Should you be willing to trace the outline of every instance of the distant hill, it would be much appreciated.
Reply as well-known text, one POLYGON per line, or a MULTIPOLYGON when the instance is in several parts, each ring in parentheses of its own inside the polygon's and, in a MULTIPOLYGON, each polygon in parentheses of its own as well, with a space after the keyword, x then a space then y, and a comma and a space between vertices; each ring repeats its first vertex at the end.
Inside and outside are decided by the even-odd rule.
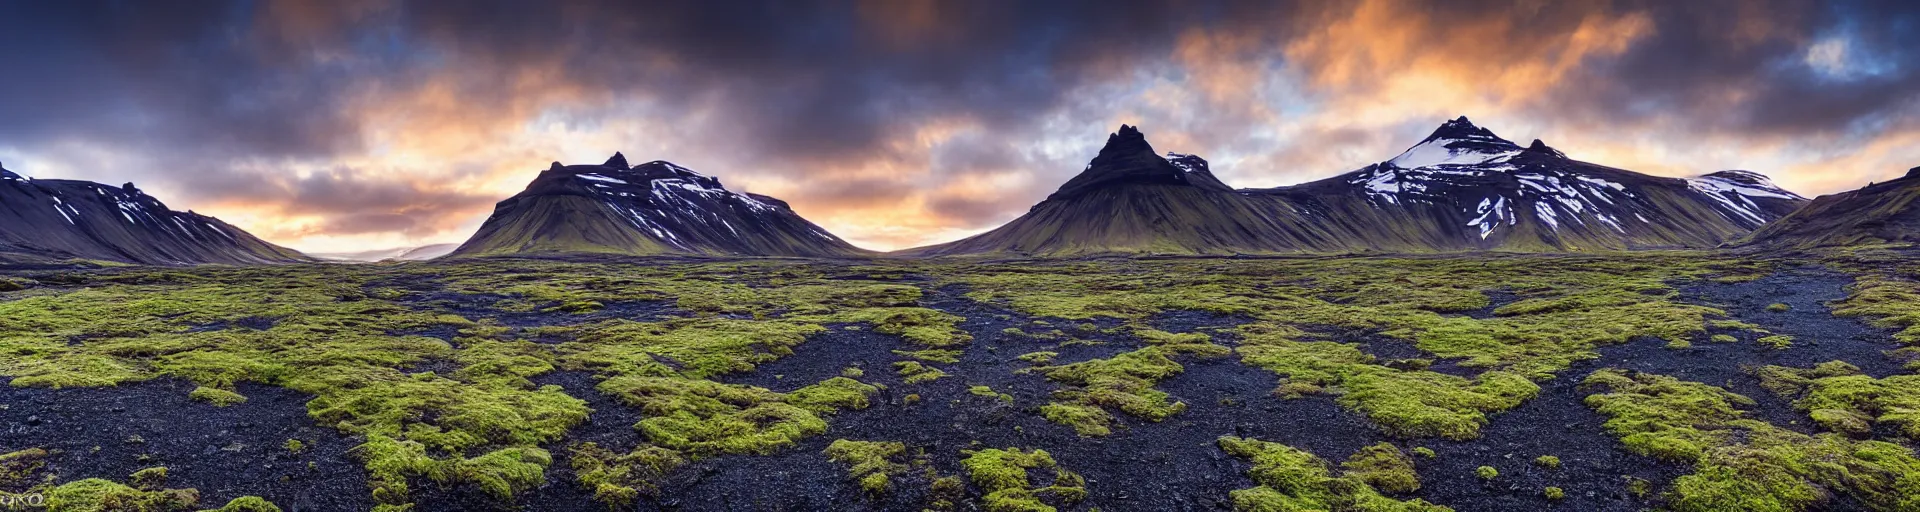
POLYGON ((1900 179, 1870 185, 1861 189, 1818 197, 1804 207, 1770 224, 1737 243, 1742 246, 1762 248, 1809 248, 1894 243, 1920 243, 1920 192, 1920 167, 1915 167, 1900 179))
POLYGON ((404 247, 376 250, 349 252, 321 253, 309 253, 314 257, 326 260, 375 262, 380 261, 424 261, 447 255, 457 248, 460 244, 446 243, 412 247, 404 247))
POLYGON ((1340 176, 1289 187, 1234 190, 1213 176, 1202 158, 1178 153, 1156 154, 1137 128, 1123 125, 1084 171, 1021 217, 995 230, 954 242, 899 252, 909 256, 984 254, 1063 256, 1102 254, 1152 254, 1191 255, 1502 250, 1536 252, 1712 247, 1737 238, 1797 208, 1806 201, 1753 172, 1725 171, 1689 179, 1657 177, 1574 160, 1537 140, 1524 148, 1462 118, 1448 122, 1398 156, 1340 176))
POLYGON ((171 210, 130 183, 117 187, 87 181, 29 178, 0 167, 0 262, 19 263, 85 259, 157 265, 288 263, 311 260, 301 253, 263 241, 245 231, 208 216, 171 210))
POLYGON ((767 196, 729 191, 717 179, 662 160, 629 167, 624 156, 618 153, 601 165, 554 165, 539 174, 524 191, 497 204, 494 212, 471 238, 450 254, 455 257, 524 254, 597 253, 633 255, 677 255, 840 257, 871 254, 851 245, 799 216, 784 202, 767 196))

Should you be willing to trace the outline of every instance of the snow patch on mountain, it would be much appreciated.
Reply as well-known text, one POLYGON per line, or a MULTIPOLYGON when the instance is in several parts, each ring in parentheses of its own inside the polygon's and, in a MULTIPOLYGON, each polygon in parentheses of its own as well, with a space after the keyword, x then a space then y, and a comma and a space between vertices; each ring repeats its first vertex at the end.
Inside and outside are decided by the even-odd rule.
POLYGON ((60 197, 56 196, 49 196, 54 204, 54 209, 64 217, 68 224, 73 225, 77 225, 74 219, 75 216, 79 215, 78 211, 73 209, 73 207, 64 203, 60 197))
POLYGON ((1745 171, 1724 171, 1688 179, 1689 186, 1695 190, 1711 193, 1731 193, 1751 197, 1765 197, 1797 200, 1806 198, 1776 186, 1767 176, 1745 171))
POLYGON ((1387 162, 1395 167, 1403 169, 1417 169, 1438 166, 1469 166, 1501 161, 1516 155, 1520 151, 1517 147, 1510 151, 1489 151, 1476 147, 1449 147, 1460 141, 1455 139, 1440 139, 1423 142, 1411 148, 1387 162))
POLYGON ((628 181, 622 180, 594 174, 580 174, 575 177, 586 180, 625 185, 630 184, 628 181))
POLYGON ((1489 237, 1494 230, 1502 225, 1510 226, 1514 224, 1514 217, 1512 209, 1505 197, 1489 197, 1482 200, 1476 209, 1478 216, 1467 224, 1468 227, 1478 228, 1480 238, 1484 240, 1489 237))
POLYGON ((1189 159, 1192 155, 1168 151, 1165 158, 1175 167, 1179 169, 1184 173, 1190 173, 1195 171, 1195 164, 1189 159))
POLYGON ((1776 186, 1766 176, 1746 171, 1722 171, 1685 180, 1689 189, 1712 200, 1725 211, 1757 225, 1767 222, 1764 209, 1756 203, 1755 198, 1801 200, 1805 198, 1776 186))

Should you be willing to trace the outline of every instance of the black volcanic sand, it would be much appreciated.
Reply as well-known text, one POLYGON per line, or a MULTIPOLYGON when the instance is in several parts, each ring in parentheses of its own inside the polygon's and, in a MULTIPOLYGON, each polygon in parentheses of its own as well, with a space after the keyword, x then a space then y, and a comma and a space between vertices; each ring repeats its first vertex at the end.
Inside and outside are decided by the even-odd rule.
MULTIPOLYGON (((1847 298, 1846 287, 1853 283, 1851 276, 1815 267, 1807 267, 1780 272, 1754 281, 1733 284, 1702 282, 1681 288, 1682 300, 1723 309, 1734 319, 1752 323, 1775 333, 1791 335, 1795 338, 1792 346, 1784 350, 1777 350, 1751 343, 1759 336, 1742 332, 1729 332, 1742 340, 1737 344, 1694 343, 1693 351, 1704 351, 1703 357, 1739 360, 1747 364, 1805 367, 1832 360, 1844 360, 1877 378, 1904 373, 1899 363, 1883 353, 1899 347, 1891 338, 1892 331, 1874 327, 1862 319, 1835 317, 1827 303, 1847 298), (1792 308, 1784 312, 1767 311, 1767 306, 1774 303, 1785 303, 1792 308)), ((1671 370, 1677 377, 1721 384, 1720 375, 1687 376, 1680 374, 1696 364, 1682 364, 1671 370)))
MULTIPOLYGON (((842 413, 831 420, 828 434, 803 441, 798 447, 770 457, 725 457, 701 465, 702 479, 684 488, 668 489, 662 508, 685 510, 897 510, 923 507, 927 480, 918 474, 895 478, 895 491, 881 501, 870 500, 848 479, 845 466, 830 461, 820 452, 835 439, 901 441, 930 455, 931 466, 943 475, 959 475, 963 449, 1012 447, 1045 449, 1064 467, 1086 476, 1089 498, 1070 510, 1180 510, 1229 508, 1228 491, 1254 486, 1245 475, 1248 465, 1221 452, 1215 442, 1221 435, 1239 435, 1286 443, 1318 453, 1348 454, 1380 440, 1363 419, 1322 398, 1285 401, 1271 395, 1278 378, 1271 372, 1241 365, 1233 359, 1179 358, 1187 370, 1158 386, 1189 405, 1188 410, 1160 424, 1118 414, 1113 436, 1083 439, 1069 427, 1048 423, 1033 412, 1057 386, 1038 375, 1015 373, 1032 365, 1016 357, 1034 350, 1054 350, 1053 342, 1003 334, 1002 328, 1032 326, 1033 318, 961 297, 959 289, 947 288, 931 294, 930 306, 969 318, 961 326, 976 337, 956 364, 933 364, 951 375, 929 383, 907 385, 891 371, 892 348, 904 348, 896 338, 840 329, 796 348, 797 353, 732 381, 786 390, 836 375, 848 365, 865 369, 863 380, 888 386, 869 409, 842 413), (972 385, 986 385, 1015 397, 1014 405, 967 392, 972 385), (920 402, 907 406, 901 399, 908 393, 921 395, 920 402)), ((1071 358, 1064 349, 1058 362, 1105 357, 1140 346, 1121 336, 1071 330, 1080 321, 1046 320, 1078 337, 1108 339, 1108 344, 1078 347, 1100 352, 1071 358)), ((1245 320, 1202 313, 1177 313, 1154 320, 1157 326, 1179 332, 1230 326, 1245 320)))
POLYGON ((1668 464, 1624 451, 1616 438, 1601 427, 1606 418, 1583 404, 1588 392, 1577 385, 1586 375, 1625 357, 1667 351, 1661 341, 1641 340, 1631 344, 1602 348, 1602 360, 1578 362, 1554 380, 1541 383, 1540 395, 1513 409, 1490 416, 1480 438, 1462 442, 1433 439, 1405 441, 1403 446, 1426 446, 1438 454, 1432 460, 1415 456, 1416 467, 1424 487, 1413 495, 1463 511, 1506 510, 1635 511, 1658 506, 1657 500, 1637 498, 1626 491, 1627 477, 1649 480, 1656 490, 1691 470, 1684 465, 1668 464), (1544 455, 1559 456, 1563 467, 1554 471, 1534 464, 1534 458, 1544 455), (1496 468, 1500 475, 1492 481, 1481 480, 1474 471, 1482 465, 1496 468), (1566 498, 1555 502, 1544 497, 1544 487, 1562 487, 1566 498))
MULTIPOLYGON (((1839 358, 1877 377, 1899 373, 1899 365, 1882 353, 1895 347, 1888 332, 1857 319, 1833 317, 1827 302, 1845 298, 1851 277, 1822 269, 1801 268, 1742 283, 1695 282, 1681 288, 1682 300, 1722 308, 1730 317, 1797 338, 1793 346, 1781 351, 1756 344, 1757 334, 1720 330, 1709 334, 1734 334, 1738 343, 1712 343, 1702 334, 1686 349, 1669 349, 1663 340, 1645 338, 1599 349, 1600 359, 1576 363, 1553 381, 1542 383, 1541 395, 1506 413, 1492 415, 1481 438, 1465 442, 1422 440, 1407 443, 1435 449, 1438 458, 1416 461, 1425 488, 1414 495, 1461 510, 1638 510, 1658 506, 1658 501, 1639 500, 1624 491, 1627 476, 1651 481, 1656 491, 1691 469, 1627 453, 1600 426, 1606 419, 1581 403, 1589 393, 1577 384, 1595 369, 1619 367, 1722 386, 1756 400, 1756 405, 1743 408, 1756 418, 1796 431, 1811 432, 1809 422, 1786 401, 1761 388, 1749 369, 1770 364, 1803 367, 1839 358), (1563 468, 1551 471, 1532 463, 1540 454, 1560 457, 1563 468), (1488 483, 1473 473, 1481 464, 1498 468, 1501 476, 1488 483), (1566 498, 1556 503, 1542 497, 1543 487, 1563 487, 1566 498), (1767 311, 1768 304, 1785 303, 1793 308, 1786 312, 1767 311)), ((1861 507, 1842 495, 1828 505, 1826 510, 1853 510, 1861 507)))
MULTIPOLYGON (((1285 400, 1275 397, 1276 375, 1229 358, 1176 357, 1186 371, 1157 385, 1189 408, 1159 424, 1116 413, 1113 435, 1088 439, 1039 417, 1036 411, 1060 385, 1021 370, 1033 366, 1017 357, 1040 349, 1059 352, 1055 364, 1110 357, 1142 346, 1112 319, 1076 320, 1035 317, 967 298, 958 286, 927 290, 924 305, 968 318, 960 326, 975 337, 956 363, 928 363, 950 375, 928 383, 906 385, 894 371, 895 350, 918 350, 897 336, 874 333, 869 325, 834 325, 795 348, 794 355, 719 380, 787 392, 859 368, 862 381, 886 386, 869 408, 831 416, 828 431, 771 456, 726 456, 693 462, 662 481, 662 498, 637 502, 639 510, 914 510, 925 506, 929 477, 919 470, 894 478, 893 493, 870 498, 821 452, 836 439, 905 442, 941 475, 962 475, 963 450, 1013 447, 1047 450, 1066 468, 1086 476, 1089 498, 1067 510, 1147 511, 1227 509, 1231 490, 1252 487, 1247 463, 1217 449, 1218 436, 1252 437, 1305 449, 1336 464, 1364 446, 1388 440, 1408 451, 1424 446, 1438 453, 1431 459, 1414 456, 1424 488, 1395 498, 1421 498, 1461 510, 1560 510, 1629 511, 1660 507, 1657 492, 1690 468, 1628 453, 1601 426, 1605 419, 1584 405, 1580 379, 1600 368, 1621 367, 1725 386, 1758 401, 1750 413, 1777 425, 1809 432, 1804 415, 1762 389, 1746 368, 1767 364, 1800 366, 1841 358, 1878 377, 1899 373, 1899 365, 1881 352, 1895 347, 1887 332, 1855 319, 1833 317, 1824 303, 1844 297, 1850 276, 1803 267, 1746 283, 1689 283, 1681 286, 1682 300, 1726 309, 1729 316, 1798 338, 1788 350, 1761 347, 1751 333, 1728 331, 1739 343, 1710 343, 1703 334, 1687 349, 1670 349, 1654 338, 1599 349, 1600 358, 1576 364, 1542 386, 1540 395, 1510 411, 1491 415, 1481 438, 1467 441, 1390 439, 1327 396, 1285 400), (1037 334, 1056 329, 1099 344, 1061 346, 1061 340, 1005 334, 1010 327, 1037 334), (1642 499, 1626 492, 1628 477, 1649 480, 1656 493, 1642 499), (1013 403, 968 392, 976 384, 1013 396, 1013 403), (1532 463, 1540 455, 1557 455, 1564 466, 1554 471, 1532 463), (1500 477, 1484 482, 1473 473, 1481 465, 1498 468, 1500 477), (1566 499, 1550 502, 1541 492, 1548 485, 1564 488, 1566 499), (1775 302, 1790 304, 1791 312, 1766 311, 1775 302)), ((223 409, 186 399, 191 383, 163 380, 108 389, 0 388, 3 452, 35 445, 58 450, 48 468, 63 481, 96 476, 120 480, 144 466, 170 465, 172 487, 198 487, 209 507, 239 495, 261 495, 288 510, 364 510, 371 507, 362 469, 345 452, 359 441, 311 424, 304 411, 305 394, 242 383, 248 402, 223 409), (312 446, 303 455, 288 454, 281 444, 295 436, 312 446), (136 434, 146 442, 123 442, 136 434)), ((512 504, 499 503, 470 485, 448 488, 418 478, 412 484, 418 511, 530 510, 562 511, 605 509, 574 481, 567 448, 588 440, 622 452, 643 440, 632 427, 643 415, 594 390, 595 378, 588 372, 556 371, 533 380, 562 387, 595 410, 589 420, 546 448, 555 455, 546 486, 521 493, 512 504)), ((460 295, 408 285, 421 301, 518 326, 684 314, 661 302, 612 303, 598 313, 505 313, 492 307, 497 297, 460 295)), ((1228 329, 1249 319, 1194 311, 1172 311, 1147 322, 1168 332, 1206 332, 1224 346, 1238 343, 1228 329)), ((1327 328, 1313 332, 1330 340, 1353 344, 1384 360, 1432 358, 1407 342, 1370 332, 1327 328)), ((1478 372, 1443 360, 1432 369, 1468 377, 1478 372)), ((452 362, 429 360, 414 370, 452 371, 452 362)), ((1859 508, 1843 498, 1828 505, 1837 511, 1859 508)), ((1513 301, 1512 294, 1489 294, 1496 305, 1513 301)), ((452 332, 419 333, 451 339, 452 332)), ((1492 307, 1467 316, 1490 316, 1492 307)))
POLYGON ((362 467, 346 453, 361 441, 315 425, 308 417, 305 404, 312 397, 282 388, 242 383, 235 390, 249 398, 246 402, 221 408, 188 399, 193 383, 177 380, 158 380, 109 388, 55 389, 0 386, 0 426, 0 453, 36 447, 50 451, 43 474, 53 474, 62 482, 96 477, 125 482, 134 471, 157 466, 169 467, 166 488, 198 488, 202 507, 215 508, 238 496, 261 495, 288 511, 368 510, 373 506, 362 467), (307 447, 300 453, 291 453, 284 444, 290 439, 300 439, 307 447))

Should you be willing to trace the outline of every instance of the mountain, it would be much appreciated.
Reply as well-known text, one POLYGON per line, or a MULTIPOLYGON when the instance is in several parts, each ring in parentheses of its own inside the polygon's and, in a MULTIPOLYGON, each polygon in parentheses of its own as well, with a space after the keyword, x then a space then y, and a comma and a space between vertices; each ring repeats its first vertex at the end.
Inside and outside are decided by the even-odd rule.
POLYGON ((325 260, 370 262, 387 261, 424 261, 447 255, 457 248, 459 244, 447 243, 411 247, 404 247, 363 251, 327 253, 310 253, 311 256, 325 260))
POLYGON ((452 252, 451 256, 481 256, 514 254, 595 253, 653 255, 845 257, 868 254, 800 217, 784 202, 767 196, 729 191, 718 180, 663 160, 630 167, 623 155, 617 153, 602 165, 562 165, 557 162, 539 174, 525 190, 497 204, 493 213, 470 239, 452 252))
POLYGON ((1915 167, 1901 178, 1868 186, 1857 190, 1818 197, 1802 208, 1766 226, 1740 241, 1738 245, 1761 248, 1808 248, 1891 243, 1920 243, 1920 205, 1915 204, 1920 198, 1920 167, 1915 167))
POLYGON ((176 212, 129 183, 119 187, 78 180, 34 179, 0 168, 0 262, 43 262, 73 259, 89 259, 153 265, 286 263, 310 260, 300 253, 268 243, 218 219, 191 212, 176 212))
POLYGON ((1212 175, 1203 158, 1176 153, 1156 154, 1136 127, 1122 125, 1083 172, 1019 218, 999 228, 955 242, 901 251, 910 256, 981 254, 1061 256, 1104 254, 1156 254, 1189 255, 1505 250, 1536 252, 1712 247, 1741 236, 1797 208, 1805 199, 1775 186, 1762 175, 1743 171, 1724 171, 1688 179, 1656 177, 1575 160, 1537 140, 1523 148, 1462 117, 1448 122, 1396 157, 1327 179, 1287 187, 1233 190, 1212 175))
POLYGON ((1399 156, 1340 176, 1294 186, 1247 192, 1275 197, 1290 207, 1317 213, 1316 219, 1350 231, 1354 245, 1366 249, 1404 251, 1501 250, 1539 252, 1713 247, 1746 234, 1804 204, 1804 198, 1773 185, 1764 175, 1743 171, 1724 171, 1686 179, 1658 177, 1576 160, 1536 139, 1524 148, 1463 117, 1447 122, 1399 156))
POLYGON ((994 230, 954 242, 902 251, 905 256, 936 256, 974 254, 993 254, 1043 256, 1070 256, 1115 253, 1222 255, 1250 252, 1294 251, 1303 249, 1333 251, 1345 248, 1332 233, 1319 229, 1297 212, 1273 207, 1269 201, 1233 190, 1212 175, 1204 158, 1173 153, 1160 157, 1136 127, 1121 125, 1085 170, 1022 216, 994 230))

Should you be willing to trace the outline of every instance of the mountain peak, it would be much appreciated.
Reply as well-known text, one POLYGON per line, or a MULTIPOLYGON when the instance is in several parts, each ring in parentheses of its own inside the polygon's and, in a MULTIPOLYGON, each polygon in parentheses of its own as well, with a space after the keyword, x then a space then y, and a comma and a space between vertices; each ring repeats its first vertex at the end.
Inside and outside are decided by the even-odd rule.
POLYGON ((1498 161, 1515 155, 1524 150, 1519 145, 1499 137, 1489 130, 1475 125, 1465 116, 1443 123, 1429 136, 1386 163, 1401 169, 1416 169, 1442 165, 1475 165, 1498 161))
POLYGON ((1180 165, 1156 153, 1140 131, 1135 127, 1123 124, 1118 131, 1110 134, 1106 144, 1084 170, 1061 187, 1050 198, 1071 196, 1111 185, 1133 184, 1183 185, 1232 190, 1206 172, 1204 161, 1192 156, 1192 160, 1198 160, 1199 170, 1193 172, 1191 160, 1183 160, 1188 166, 1180 165), (1205 179, 1189 180, 1189 174, 1203 175, 1205 179))
POLYGON ((1909 178, 1920 177, 1920 166, 1917 166, 1910 169, 1905 176, 1905 177, 1909 178))
POLYGON ((1445 139, 1450 140, 1475 140, 1503 142, 1509 144, 1513 143, 1500 138, 1488 129, 1477 126, 1465 116, 1461 116, 1455 119, 1445 122, 1427 137, 1423 142, 1445 139))
POLYGON ((1135 127, 1123 124, 1116 132, 1110 134, 1108 139, 1096 158, 1097 160, 1111 156, 1137 154, 1143 152, 1149 154, 1154 152, 1142 133, 1135 127))
POLYGON ((605 162, 602 166, 624 170, 631 168, 628 162, 622 153, 617 152, 605 162))

